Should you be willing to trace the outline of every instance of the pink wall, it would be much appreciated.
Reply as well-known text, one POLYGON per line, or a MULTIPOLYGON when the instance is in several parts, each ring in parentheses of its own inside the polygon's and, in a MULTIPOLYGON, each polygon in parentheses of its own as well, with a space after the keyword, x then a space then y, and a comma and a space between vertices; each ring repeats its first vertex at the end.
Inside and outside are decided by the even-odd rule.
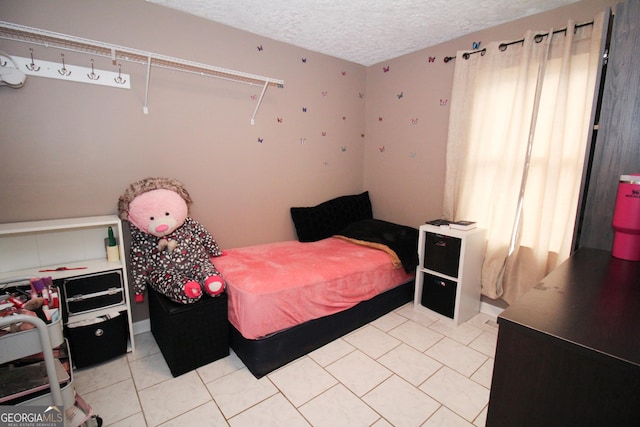
POLYGON ((527 29, 547 31, 551 28, 565 28, 568 19, 573 19, 578 23, 587 22, 608 6, 613 7, 619 0, 585 0, 545 13, 507 23, 388 61, 367 68, 366 134, 364 186, 371 191, 376 215, 401 223, 417 225, 427 220, 441 217, 444 184, 446 148, 450 99, 455 62, 463 59, 443 63, 444 56, 455 56, 457 51, 470 51, 474 42, 480 42, 481 46, 493 41, 511 41, 521 39, 527 29))
MULTIPOLYGON (((250 119, 262 88, 160 69, 151 70, 148 116, 143 114, 145 66, 123 62, 123 72, 131 74, 132 90, 117 89, 30 76, 23 89, 0 88, 1 145, 0 168, 0 222, 7 222, 116 213, 116 200, 130 182, 151 175, 173 176, 183 182, 194 200, 192 215, 204 223, 224 248, 296 237, 288 209, 293 205, 311 205, 335 196, 363 191, 364 101, 357 95, 365 90, 365 67, 230 28, 140 0, 98 1, 0 1, 0 9, 1 20, 285 80, 284 89, 269 88, 252 127, 250 119)), ((0 49, 17 56, 29 57, 29 44, 0 40, 0 49)), ((34 46, 35 60, 60 61, 60 51, 34 46)), ((90 66, 90 56, 65 52, 66 64, 90 66)), ((109 59, 95 58, 96 68, 118 70, 109 59)))
MULTIPOLYGON (((0 222, 116 213, 116 199, 130 182, 151 175, 173 176, 184 182, 195 202, 191 213, 208 227, 224 248, 295 238, 288 210, 293 205, 312 205, 336 196, 370 190, 376 217, 415 226, 441 214, 450 94, 455 61, 445 64, 442 58, 470 48, 473 41, 518 40, 527 28, 563 27, 568 17, 582 23, 616 0, 587 0, 551 12, 496 27, 367 68, 211 22, 139 0, 86 1, 0 0, 0 15, 2 20, 285 80, 285 88, 268 90, 253 127, 249 122, 260 88, 158 69, 152 69, 148 116, 143 114, 145 66, 123 63, 123 72, 131 74, 131 91, 31 77, 23 89, 0 88, 0 222)), ((0 40, 0 50, 28 58, 30 45, 0 40)), ((35 46, 36 59, 59 61, 60 51, 35 46)), ((66 53, 66 63, 89 66, 90 56, 66 53)), ((109 60, 96 58, 97 68, 116 69, 109 60)))

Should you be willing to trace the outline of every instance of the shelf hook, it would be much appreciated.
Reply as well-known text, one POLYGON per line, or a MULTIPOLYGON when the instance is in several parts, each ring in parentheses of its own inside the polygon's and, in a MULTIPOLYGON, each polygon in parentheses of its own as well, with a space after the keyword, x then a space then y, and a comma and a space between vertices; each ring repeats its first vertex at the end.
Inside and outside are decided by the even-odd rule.
POLYGON ((94 60, 92 58, 91 60, 91 67, 92 71, 89 75, 88 73, 87 76, 90 80, 97 80, 101 77, 99 75, 95 74, 94 64, 94 60))
POLYGON ((59 74, 65 76, 69 76, 71 73, 71 71, 67 69, 66 68, 64 57, 64 54, 62 53, 61 52, 62 68, 58 70, 59 74))
POLYGON ((114 81, 119 84, 125 84, 126 82, 126 80, 121 77, 121 64, 118 64, 118 77, 114 78, 114 81))
POLYGON ((33 51, 33 49, 32 48, 28 49, 30 50, 31 63, 27 65, 26 66, 26 67, 28 70, 36 72, 40 70, 41 67, 40 66, 36 66, 34 62, 33 51))

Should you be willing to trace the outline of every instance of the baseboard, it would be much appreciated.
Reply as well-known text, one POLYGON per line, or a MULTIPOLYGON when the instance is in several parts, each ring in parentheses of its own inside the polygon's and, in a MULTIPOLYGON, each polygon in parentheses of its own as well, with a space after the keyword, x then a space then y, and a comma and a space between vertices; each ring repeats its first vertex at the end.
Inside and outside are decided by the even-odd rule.
POLYGON ((133 323, 133 331, 134 335, 137 335, 143 333, 150 332, 150 320, 148 319, 144 319, 140 321, 138 321, 133 323))
POLYGON ((480 311, 485 314, 495 317, 498 317, 506 307, 497 305, 496 304, 492 304, 491 301, 487 301, 483 300, 480 304, 480 311))

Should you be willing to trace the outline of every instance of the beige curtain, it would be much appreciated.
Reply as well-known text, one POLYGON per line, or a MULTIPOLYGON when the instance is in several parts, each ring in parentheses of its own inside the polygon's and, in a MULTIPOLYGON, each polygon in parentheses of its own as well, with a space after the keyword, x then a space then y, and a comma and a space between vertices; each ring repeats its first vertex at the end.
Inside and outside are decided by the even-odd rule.
POLYGON ((462 51, 457 53, 451 107, 447 153, 447 165, 443 215, 448 220, 474 220, 487 229, 487 245, 482 275, 482 293, 491 298, 502 298, 510 304, 569 256, 586 147, 600 52, 604 13, 594 19, 593 25, 577 26, 570 20, 564 32, 528 31, 522 43, 511 44, 502 50, 498 42, 489 44, 483 53, 474 53, 464 60, 462 51))

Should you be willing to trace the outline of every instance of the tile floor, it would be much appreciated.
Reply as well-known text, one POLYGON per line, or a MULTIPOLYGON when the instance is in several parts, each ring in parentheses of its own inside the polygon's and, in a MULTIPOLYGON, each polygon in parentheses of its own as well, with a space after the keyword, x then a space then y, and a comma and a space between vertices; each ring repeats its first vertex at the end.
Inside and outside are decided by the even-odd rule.
POLYGON ((412 304, 408 304, 258 380, 254 378, 232 351, 230 356, 175 378, 171 374, 150 332, 136 335, 136 352, 75 373, 76 389, 103 419, 105 426, 262 426, 376 426, 484 426, 497 337, 495 317, 481 313, 458 327, 429 314, 415 311, 412 304))

